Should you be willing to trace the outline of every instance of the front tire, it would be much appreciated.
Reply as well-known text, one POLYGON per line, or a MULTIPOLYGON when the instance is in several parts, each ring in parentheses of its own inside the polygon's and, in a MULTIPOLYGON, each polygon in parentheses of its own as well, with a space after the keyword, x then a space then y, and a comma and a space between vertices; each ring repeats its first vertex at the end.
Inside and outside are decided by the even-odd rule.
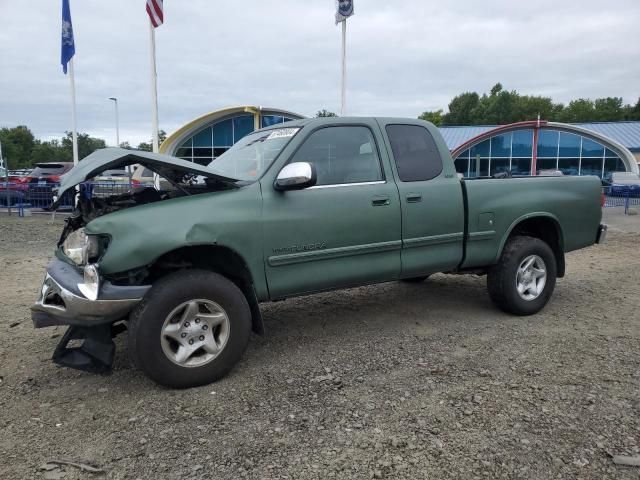
POLYGON ((523 316, 535 314, 543 308, 549 300, 555 287, 557 272, 557 266, 555 256, 548 244, 539 239, 526 236, 517 236, 508 240, 498 263, 490 268, 487 277, 487 286, 490 297, 494 304, 504 311, 513 314, 523 316))
POLYGON ((184 270, 170 274, 156 282, 136 309, 131 314, 129 324, 129 352, 134 364, 153 380, 162 385, 173 388, 187 388, 207 384, 219 379, 226 375, 240 359, 247 345, 251 329, 251 312, 246 298, 237 286, 221 275, 204 270, 184 270))

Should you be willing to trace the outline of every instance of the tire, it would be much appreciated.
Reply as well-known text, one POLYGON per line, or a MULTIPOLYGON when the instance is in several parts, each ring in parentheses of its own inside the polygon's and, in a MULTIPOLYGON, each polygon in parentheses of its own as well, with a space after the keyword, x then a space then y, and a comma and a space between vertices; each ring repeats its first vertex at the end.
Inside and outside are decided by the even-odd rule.
POLYGON ((424 281, 429 278, 429 275, 422 275, 424 276, 420 276, 414 277, 401 279, 402 282, 412 284, 425 282, 424 281))
POLYGON ((167 275, 156 282, 130 316, 128 341, 131 361, 154 381, 164 386, 174 388, 187 388, 208 384, 225 376, 241 358, 247 346, 251 330, 251 314, 249 305, 244 295, 236 285, 221 275, 204 270, 184 270, 167 275))
POLYGON ((522 316, 531 315, 540 311, 548 302, 555 287, 557 272, 557 268, 555 256, 549 245, 540 239, 526 236, 517 236, 508 240, 497 264, 490 268, 487 277, 487 285, 490 298, 497 307, 506 312, 522 316), (519 269, 526 266, 533 259, 531 267, 518 274, 519 269), (518 285, 525 291, 519 292, 518 285), (540 274, 543 269, 545 274, 540 274))

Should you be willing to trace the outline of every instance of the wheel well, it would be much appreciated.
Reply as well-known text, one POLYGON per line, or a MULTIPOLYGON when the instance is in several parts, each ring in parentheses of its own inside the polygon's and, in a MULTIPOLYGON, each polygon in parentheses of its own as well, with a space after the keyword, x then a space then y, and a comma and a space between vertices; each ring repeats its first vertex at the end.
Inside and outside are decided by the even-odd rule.
POLYGON ((540 239, 549 245, 553 251, 556 259, 557 269, 557 277, 562 278, 565 273, 565 263, 563 239, 560 227, 554 219, 546 217, 534 217, 523 220, 514 227, 509 236, 510 238, 514 236, 528 236, 540 239))
POLYGON ((198 268, 213 271, 225 277, 234 283, 244 294, 249 304, 252 315, 252 327, 254 332, 260 335, 264 333, 263 322, 253 284, 251 273, 244 259, 235 251, 227 247, 216 245, 199 245, 180 248, 166 253, 157 259, 148 269, 149 273, 147 280, 149 284, 173 271, 189 268, 198 268))

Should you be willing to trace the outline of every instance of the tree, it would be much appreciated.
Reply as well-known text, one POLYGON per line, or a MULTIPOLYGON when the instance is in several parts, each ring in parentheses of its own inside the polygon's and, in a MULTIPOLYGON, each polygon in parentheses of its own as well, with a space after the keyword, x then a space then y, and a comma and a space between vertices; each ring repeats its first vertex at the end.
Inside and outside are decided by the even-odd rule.
POLYGON ((434 123, 441 117, 441 125, 454 125, 505 124, 540 118, 544 120, 572 123, 603 121, 640 120, 640 98, 635 106, 625 105, 621 97, 606 97, 593 100, 581 98, 571 101, 566 107, 561 103, 554 103, 550 97, 522 95, 515 91, 506 91, 501 83, 496 83, 490 90, 489 94, 484 93, 481 97, 477 92, 466 92, 454 97, 449 104, 449 112, 444 114, 440 111, 426 111, 418 117, 425 119, 433 119, 434 123))
POLYGON ((465 92, 453 98, 448 106, 450 112, 443 116, 443 125, 464 125, 473 124, 473 111, 477 108, 479 101, 479 97, 477 93, 473 92, 465 92))
MULTIPOLYGON (((92 137, 85 133, 78 133, 77 137, 78 147, 78 157, 80 161, 98 149, 106 148, 106 142, 102 139, 92 137)), ((62 138, 61 147, 65 154, 65 161, 73 161, 73 149, 72 132, 66 132, 66 136, 62 138)))
POLYGON ((11 168, 23 168, 31 165, 30 159, 33 148, 35 144, 35 139, 33 134, 27 126, 18 126, 11 128, 4 128, 0 129, 0 142, 2 142, 3 152, 3 157, 7 159, 11 168))
POLYGON ((319 110, 316 114, 316 117, 337 117, 338 115, 333 112, 329 111, 325 109, 321 109, 323 110, 319 110))
POLYGON ((444 110, 440 109, 435 111, 426 111, 421 114, 418 118, 432 123, 437 126, 441 125, 443 121, 443 111, 444 110))
MULTIPOLYGON (((148 142, 142 142, 138 144, 137 148, 138 150, 151 152, 153 150, 152 146, 153 140, 151 140, 147 143, 148 142)), ((163 130, 159 130, 158 135, 159 142, 157 143, 160 145, 163 143, 167 136, 166 132, 163 130)))

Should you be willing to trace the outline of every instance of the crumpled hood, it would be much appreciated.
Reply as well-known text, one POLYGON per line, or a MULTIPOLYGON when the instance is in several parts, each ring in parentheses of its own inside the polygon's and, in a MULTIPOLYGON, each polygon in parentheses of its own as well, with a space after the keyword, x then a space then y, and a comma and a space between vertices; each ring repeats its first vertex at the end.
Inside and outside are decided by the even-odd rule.
MULTIPOLYGON (((235 183, 236 180, 220 175, 208 167, 167 155, 119 148, 104 148, 96 151, 82 160, 68 172, 61 177, 61 183, 57 193, 59 200, 65 192, 79 184, 92 178, 105 170, 121 168, 129 165, 140 164, 148 168, 161 176, 174 183, 178 183, 185 174, 193 174, 235 183)), ((57 202, 52 206, 56 207, 57 202)))

